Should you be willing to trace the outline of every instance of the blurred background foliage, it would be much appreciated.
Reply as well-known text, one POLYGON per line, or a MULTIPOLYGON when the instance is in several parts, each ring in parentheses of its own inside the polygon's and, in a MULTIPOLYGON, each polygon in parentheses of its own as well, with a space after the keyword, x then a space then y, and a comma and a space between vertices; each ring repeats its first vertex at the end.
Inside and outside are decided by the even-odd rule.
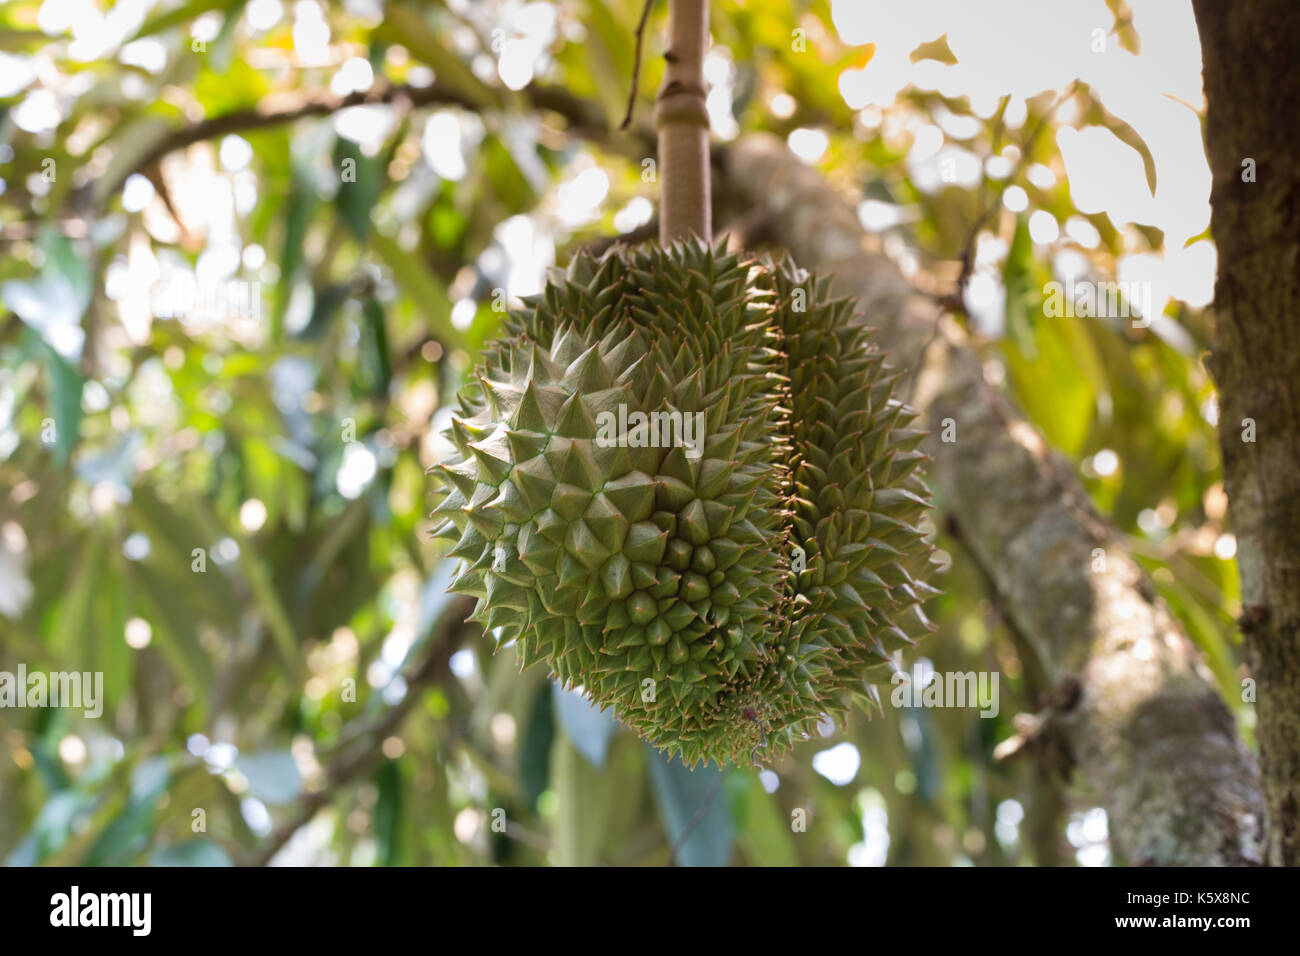
MULTIPOLYGON (((1041 693, 958 543, 935 531, 952 564, 929 614, 940 627, 903 666, 1000 674, 1000 713, 895 707, 831 726, 765 771, 685 771, 505 652, 494 657, 445 590, 449 569, 428 534, 426 468, 479 347, 498 332, 501 305, 537 290, 547 268, 610 236, 647 236, 657 197, 646 131, 665 11, 653 14, 634 131, 612 134, 625 107, 640 0, 282 3, 277 0, 13 0, 0 18, 0 670, 103 671, 105 704, 97 721, 71 709, 0 710, 0 859, 12 864, 666 864, 1117 864, 1087 785, 1025 760, 998 764, 991 753, 1041 693)), ((959 288, 987 370, 1077 468, 1205 656, 1249 736, 1232 621, 1239 601, 1217 456, 1215 393, 1200 360, 1213 272, 1196 33, 1187 4, 1137 1, 883 4, 857 0, 731 0, 714 3, 709 103, 717 143, 767 130, 838 185, 861 193, 861 222, 918 287, 939 296, 959 288), (1072 279, 1143 281, 1152 306, 1141 322, 1044 312, 1047 282, 1072 279)))

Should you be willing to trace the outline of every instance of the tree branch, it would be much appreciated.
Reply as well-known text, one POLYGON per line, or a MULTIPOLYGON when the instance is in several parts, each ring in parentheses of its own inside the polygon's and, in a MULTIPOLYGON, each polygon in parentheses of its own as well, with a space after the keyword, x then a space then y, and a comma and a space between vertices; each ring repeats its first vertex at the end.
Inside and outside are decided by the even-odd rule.
MULTIPOLYGON (((388 84, 366 92, 356 92, 343 96, 308 94, 268 97, 256 108, 234 111, 181 127, 163 137, 130 168, 119 173, 116 179, 98 186, 103 197, 119 191, 130 174, 146 169, 165 156, 194 144, 230 134, 253 131, 291 123, 303 118, 325 116, 353 106, 404 103, 411 107, 436 105, 457 106, 470 110, 479 110, 479 104, 449 84, 434 81, 430 86, 418 87, 407 84, 388 84)), ((653 149, 655 140, 652 132, 644 128, 635 128, 626 136, 615 136, 599 107, 560 88, 534 84, 522 92, 534 108, 555 113, 566 120, 570 134, 596 141, 638 157, 653 149)))

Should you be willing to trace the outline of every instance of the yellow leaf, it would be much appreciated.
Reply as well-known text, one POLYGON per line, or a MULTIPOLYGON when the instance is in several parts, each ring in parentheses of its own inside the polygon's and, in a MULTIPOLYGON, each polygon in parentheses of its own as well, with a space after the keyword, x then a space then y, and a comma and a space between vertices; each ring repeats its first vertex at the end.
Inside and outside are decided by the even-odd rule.
POLYGON ((860 70, 866 66, 873 58, 876 51, 876 44, 873 42, 864 45, 853 62, 853 68, 860 70))

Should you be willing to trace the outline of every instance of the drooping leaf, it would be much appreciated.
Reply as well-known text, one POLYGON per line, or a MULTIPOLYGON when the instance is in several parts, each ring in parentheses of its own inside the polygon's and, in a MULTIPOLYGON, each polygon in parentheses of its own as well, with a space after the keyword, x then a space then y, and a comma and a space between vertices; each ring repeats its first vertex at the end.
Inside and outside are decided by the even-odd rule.
POLYGON ((604 768, 610 743, 620 727, 609 710, 602 711, 584 697, 573 691, 566 691, 556 683, 551 684, 554 711, 560 727, 587 761, 597 768, 604 768))
POLYGON ((302 780, 292 753, 287 750, 270 750, 255 753, 241 754, 233 765, 248 781, 249 791, 264 802, 274 805, 289 803, 301 793, 302 780))
POLYGON ((370 246, 392 271, 404 294, 418 307, 428 320, 431 333, 445 344, 460 344, 463 340, 462 333, 451 324, 451 302, 441 281, 428 267, 420 263, 413 254, 403 249, 395 239, 386 236, 376 230, 370 237, 370 246))
POLYGON ((654 794, 669 841, 676 848, 676 861, 683 866, 721 867, 727 865, 731 857, 734 833, 730 807, 722 792, 725 772, 710 764, 702 764, 691 770, 674 757, 670 759, 645 743, 647 764, 654 794))

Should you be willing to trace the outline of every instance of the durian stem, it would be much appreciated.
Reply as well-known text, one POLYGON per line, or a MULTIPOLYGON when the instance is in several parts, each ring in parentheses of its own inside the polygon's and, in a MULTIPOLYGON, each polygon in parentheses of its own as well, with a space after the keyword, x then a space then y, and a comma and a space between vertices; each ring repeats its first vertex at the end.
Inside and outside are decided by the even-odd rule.
POLYGON ((669 0, 669 45, 665 55, 667 64, 662 84, 657 95, 654 117, 658 137, 661 190, 660 241, 665 245, 693 234, 711 242, 711 197, 709 131, 703 64, 709 36, 709 0, 669 0))

